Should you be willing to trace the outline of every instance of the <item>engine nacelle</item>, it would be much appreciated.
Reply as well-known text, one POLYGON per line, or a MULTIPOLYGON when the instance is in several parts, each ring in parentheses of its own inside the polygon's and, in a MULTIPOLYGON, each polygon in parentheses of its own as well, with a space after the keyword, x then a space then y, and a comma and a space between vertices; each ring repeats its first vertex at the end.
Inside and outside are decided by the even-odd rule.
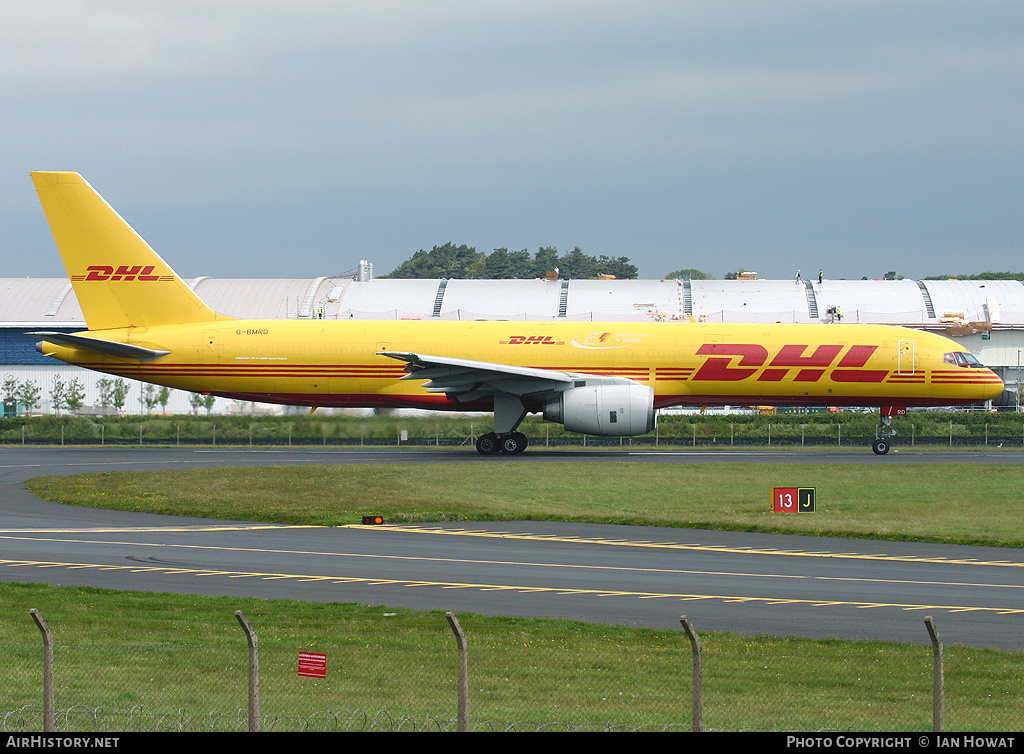
POLYGON ((607 436, 628 436, 646 434, 656 427, 656 413, 653 406, 654 392, 652 388, 638 383, 627 384, 601 384, 580 386, 565 390, 556 398, 545 403, 543 414, 545 420, 563 424, 567 430, 587 434, 607 436))

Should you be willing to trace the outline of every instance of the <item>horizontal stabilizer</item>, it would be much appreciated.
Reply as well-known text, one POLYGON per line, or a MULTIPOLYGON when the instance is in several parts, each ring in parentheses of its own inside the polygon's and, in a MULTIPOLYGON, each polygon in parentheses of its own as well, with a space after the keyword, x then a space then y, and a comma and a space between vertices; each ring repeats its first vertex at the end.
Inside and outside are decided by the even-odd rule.
POLYGON ((25 333, 30 336, 43 338, 47 342, 57 343, 95 352, 106 355, 136 359, 142 361, 152 360, 169 354, 169 350, 157 350, 131 344, 113 341, 109 341, 81 335, 53 332, 40 331, 25 333))

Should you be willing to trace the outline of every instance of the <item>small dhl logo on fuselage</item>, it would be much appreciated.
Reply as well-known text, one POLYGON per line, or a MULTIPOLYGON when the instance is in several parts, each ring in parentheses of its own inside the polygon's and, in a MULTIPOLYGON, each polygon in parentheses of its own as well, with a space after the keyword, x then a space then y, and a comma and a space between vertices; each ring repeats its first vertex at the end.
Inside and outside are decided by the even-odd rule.
POLYGON ((722 344, 714 343, 701 345, 696 355, 710 356, 692 376, 691 380, 724 381, 741 381, 752 377, 760 371, 757 382, 781 382, 791 370, 797 369, 794 382, 817 382, 829 367, 835 366, 829 377, 836 382, 882 382, 888 374, 888 370, 867 370, 862 368, 879 347, 874 345, 851 345, 836 364, 837 359, 846 347, 842 345, 819 345, 812 353, 805 355, 808 345, 784 345, 769 363, 769 350, 758 344, 722 344), (739 357, 736 366, 731 365, 739 357))
POLYGON ((174 279, 172 275, 153 275, 155 265, 141 266, 132 266, 122 265, 117 267, 102 265, 91 265, 86 268, 86 274, 70 276, 72 281, 140 281, 144 282, 159 281, 168 281, 174 279))
POLYGON ((518 336, 511 336, 507 341, 498 341, 502 345, 564 345, 564 341, 556 341, 550 336, 533 335, 531 336, 520 335, 518 336))

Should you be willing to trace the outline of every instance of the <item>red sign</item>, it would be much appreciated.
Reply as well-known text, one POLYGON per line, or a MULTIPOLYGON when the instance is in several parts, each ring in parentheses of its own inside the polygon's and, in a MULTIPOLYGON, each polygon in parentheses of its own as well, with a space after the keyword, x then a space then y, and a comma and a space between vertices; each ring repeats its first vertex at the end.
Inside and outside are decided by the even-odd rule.
POLYGON ((772 488, 772 504, 774 512, 794 513, 799 512, 814 512, 815 488, 796 488, 790 487, 788 488, 772 488))
POLYGON ((326 666, 327 658, 326 654, 307 652, 300 652, 298 663, 298 675, 303 677, 326 678, 326 666))

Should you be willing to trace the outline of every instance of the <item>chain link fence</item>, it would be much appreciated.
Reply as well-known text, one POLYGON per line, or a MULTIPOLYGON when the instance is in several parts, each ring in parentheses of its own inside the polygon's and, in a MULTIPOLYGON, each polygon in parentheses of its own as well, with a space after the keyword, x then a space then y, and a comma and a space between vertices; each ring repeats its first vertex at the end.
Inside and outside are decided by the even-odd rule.
POLYGON ((232 613, 202 618, 182 612, 109 615, 53 610, 51 618, 33 610, 38 623, 6 614, 0 622, 0 728, 6 731, 134 732, 139 731, 826 731, 1019 730, 1024 718, 1024 655, 961 647, 943 648, 936 629, 933 644, 922 625, 922 644, 864 643, 700 634, 686 619, 678 631, 661 631, 468 616, 374 612, 331 615, 298 612, 232 613))
MULTIPOLYGON (((339 416, 311 417, 182 416, 120 417, 63 417, 44 416, 0 421, 0 445, 86 445, 113 446, 170 445, 287 447, 292 446, 397 446, 474 447, 477 437, 492 430, 494 422, 490 418, 428 417, 381 417, 366 419, 339 416)), ((731 447, 841 448, 870 446, 879 428, 878 412, 850 412, 836 413, 717 416, 662 414, 654 432, 634 437, 600 437, 566 432, 562 426, 530 417, 519 428, 533 447, 691 447, 727 449, 731 447)), ((1024 422, 1019 414, 966 411, 953 413, 914 412, 893 422, 899 447, 1024 449, 1024 422)))

